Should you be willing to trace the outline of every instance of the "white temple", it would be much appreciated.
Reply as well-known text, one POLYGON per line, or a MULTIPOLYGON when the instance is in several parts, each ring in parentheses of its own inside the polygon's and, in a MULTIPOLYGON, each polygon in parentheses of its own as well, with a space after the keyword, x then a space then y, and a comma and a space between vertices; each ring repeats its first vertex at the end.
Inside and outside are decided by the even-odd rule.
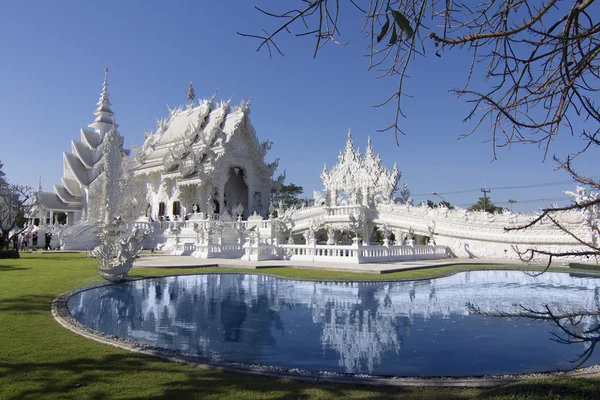
POLYGON ((249 104, 244 102, 238 106, 230 107, 229 102, 216 102, 212 99, 202 100, 194 107, 192 98, 187 107, 171 110, 168 119, 159 121, 155 132, 148 134, 141 149, 136 156, 136 175, 145 182, 148 189, 150 208, 146 214, 155 220, 163 218, 177 220, 194 213, 203 213, 208 215, 235 214, 237 209, 245 217, 253 213, 267 214, 271 192, 273 174, 278 164, 277 160, 268 164, 263 160, 272 143, 268 142, 259 143, 249 118, 249 104))
MULTIPOLYGON (((354 263, 399 261, 453 257, 507 259, 519 259, 515 249, 524 250, 531 247, 552 251, 580 250, 581 245, 574 237, 543 221, 530 229, 506 232, 506 227, 523 225, 534 216, 509 212, 500 215, 456 209, 417 207, 395 199, 401 174, 395 164, 391 172, 383 167, 369 140, 364 155, 356 149, 350 133, 336 165, 322 171, 323 192, 315 192, 313 205, 284 209, 270 202, 278 160, 269 163, 264 159, 272 143, 268 141, 260 142, 250 121, 248 101, 236 106, 213 98, 197 101, 190 83, 187 105, 169 111, 169 116, 158 121, 156 130, 147 134, 144 143, 133 159, 134 173, 145 188, 147 207, 129 227, 148 231, 145 248, 158 249, 180 255, 191 255, 201 258, 242 258, 248 260, 281 259, 354 263)), ((94 183, 102 173, 103 141, 107 132, 116 127, 109 99, 106 72, 94 122, 80 132, 80 140, 72 142, 72 153, 64 153, 62 185, 54 185, 54 194, 37 190, 38 205, 32 219, 41 229, 55 231, 55 245, 65 249, 93 249, 98 243, 95 221, 90 218, 94 183)), ((573 211, 560 215, 562 224, 581 237, 586 238, 596 234, 586 225, 585 212, 573 211)), ((585 263, 597 260, 576 259, 585 263)))

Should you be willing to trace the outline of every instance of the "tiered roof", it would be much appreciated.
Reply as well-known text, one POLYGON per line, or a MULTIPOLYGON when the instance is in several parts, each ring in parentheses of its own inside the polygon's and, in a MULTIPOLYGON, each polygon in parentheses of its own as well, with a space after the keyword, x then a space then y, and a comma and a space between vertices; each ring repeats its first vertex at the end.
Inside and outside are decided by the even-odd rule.
POLYGON ((71 141, 71 153, 63 152, 63 170, 62 185, 54 185, 54 193, 44 192, 39 191, 38 198, 41 206, 48 210, 65 211, 81 210, 87 202, 84 198, 85 190, 97 179, 101 172, 101 162, 103 154, 102 146, 106 133, 117 126, 114 122, 108 91, 107 77, 109 68, 105 68, 103 87, 96 109, 94 113, 95 117, 94 121, 88 125, 92 130, 80 129, 80 141, 75 140, 71 141))

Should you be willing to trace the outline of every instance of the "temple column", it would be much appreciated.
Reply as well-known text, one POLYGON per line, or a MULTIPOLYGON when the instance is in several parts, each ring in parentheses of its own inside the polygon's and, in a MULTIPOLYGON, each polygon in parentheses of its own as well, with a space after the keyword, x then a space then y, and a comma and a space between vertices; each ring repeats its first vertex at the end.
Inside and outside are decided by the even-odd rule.
POLYGON ((208 200, 209 198, 208 191, 213 189, 210 186, 206 187, 199 187, 201 186, 197 187, 197 198, 199 208, 198 211, 203 213, 208 214, 208 200))
POLYGON ((220 185, 219 186, 218 196, 218 200, 220 211, 219 209, 219 214, 223 213, 225 209, 224 198, 224 184, 220 185))
POLYGON ((252 215, 254 208, 254 190, 253 186, 248 186, 248 211, 247 209, 248 216, 252 215))

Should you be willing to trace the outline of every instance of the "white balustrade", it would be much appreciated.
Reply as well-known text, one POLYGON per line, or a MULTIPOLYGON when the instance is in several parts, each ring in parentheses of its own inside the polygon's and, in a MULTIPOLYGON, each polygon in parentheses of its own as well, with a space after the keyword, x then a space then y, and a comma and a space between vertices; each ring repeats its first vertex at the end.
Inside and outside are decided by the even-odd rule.
POLYGON ((318 261, 356 263, 406 261, 447 258, 449 253, 446 246, 397 246, 375 245, 313 245, 309 244, 297 245, 286 244, 280 246, 283 250, 283 257, 290 260, 318 261))

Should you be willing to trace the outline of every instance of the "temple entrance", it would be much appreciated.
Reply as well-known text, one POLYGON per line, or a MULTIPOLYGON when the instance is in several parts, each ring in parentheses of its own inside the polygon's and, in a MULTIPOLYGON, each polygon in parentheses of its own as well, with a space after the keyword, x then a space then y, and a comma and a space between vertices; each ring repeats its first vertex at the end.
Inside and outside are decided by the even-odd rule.
POLYGON ((236 213, 235 210, 238 205, 241 205, 244 209, 243 215, 244 219, 248 215, 248 187, 245 182, 245 170, 239 167, 230 167, 229 172, 228 179, 225 185, 224 190, 225 208, 229 214, 235 217, 236 213))
POLYGON ((54 214, 55 223, 63 225, 67 224, 67 214, 64 212, 58 212, 54 214))

